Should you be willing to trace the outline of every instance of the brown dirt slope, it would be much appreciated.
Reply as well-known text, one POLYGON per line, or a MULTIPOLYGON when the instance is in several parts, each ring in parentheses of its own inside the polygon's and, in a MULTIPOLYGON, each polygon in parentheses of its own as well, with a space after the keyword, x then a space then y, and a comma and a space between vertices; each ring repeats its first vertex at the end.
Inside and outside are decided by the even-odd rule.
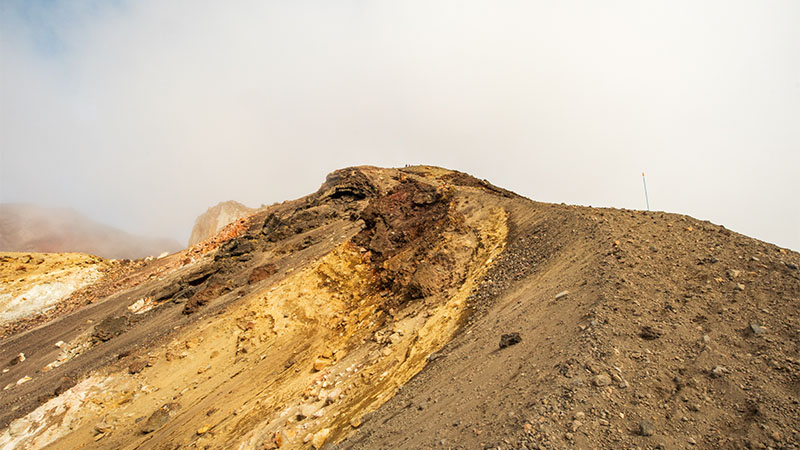
POLYGON ((424 166, 401 169, 351 168, 332 173, 316 194, 268 208, 231 224, 213 238, 168 258, 119 267, 72 298, 71 308, 20 326, 9 326, 0 345, 0 448, 57 448, 447 448, 797 448, 800 390, 798 307, 800 300, 800 255, 688 217, 662 213, 576 207, 533 202, 462 173, 424 166))
POLYGON ((425 369, 338 448, 494 448, 800 448, 800 276, 797 253, 733 233, 723 227, 681 215, 652 212, 574 207, 527 202, 511 210, 508 248, 472 296, 474 312, 469 323, 425 369), (501 350, 498 345, 502 334, 517 332, 523 341, 501 350))

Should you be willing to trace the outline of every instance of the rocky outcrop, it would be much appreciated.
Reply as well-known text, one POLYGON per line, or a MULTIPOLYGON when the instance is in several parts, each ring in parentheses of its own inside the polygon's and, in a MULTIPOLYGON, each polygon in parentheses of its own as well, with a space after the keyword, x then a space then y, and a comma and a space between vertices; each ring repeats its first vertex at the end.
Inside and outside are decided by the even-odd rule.
POLYGON ((252 214, 255 210, 235 201, 226 201, 218 204, 210 208, 196 219, 188 244, 192 246, 213 236, 225 226, 238 219, 252 214))

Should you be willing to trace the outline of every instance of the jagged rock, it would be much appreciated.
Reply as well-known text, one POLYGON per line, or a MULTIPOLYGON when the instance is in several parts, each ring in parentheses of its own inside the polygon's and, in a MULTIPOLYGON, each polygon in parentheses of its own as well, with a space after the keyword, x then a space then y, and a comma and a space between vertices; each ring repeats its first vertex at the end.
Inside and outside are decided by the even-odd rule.
POLYGON ((522 339, 519 333, 515 332, 511 333, 502 335, 500 340, 499 347, 502 349, 516 344, 522 341, 522 339))
POLYGON ((639 425, 638 433, 642 436, 652 436, 655 432, 655 427, 653 423, 647 420, 642 420, 639 425))

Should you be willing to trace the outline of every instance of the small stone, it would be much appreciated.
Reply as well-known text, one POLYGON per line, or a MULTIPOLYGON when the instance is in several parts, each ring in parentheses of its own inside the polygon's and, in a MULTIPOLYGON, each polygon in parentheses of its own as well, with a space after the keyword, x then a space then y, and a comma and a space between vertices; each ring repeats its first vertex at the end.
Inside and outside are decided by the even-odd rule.
POLYGON ((723 376, 727 371, 723 366, 717 365, 712 368, 711 373, 712 377, 718 378, 723 376))
POLYGON ((582 426, 582 422, 578 420, 575 420, 571 422, 570 427, 570 431, 574 433, 575 432, 582 426))
POLYGON ((709 335, 708 336, 707 334, 702 336, 702 341, 705 345, 706 344, 710 343, 711 339, 709 335))
POLYGON ((559 300, 568 296, 571 293, 567 290, 565 290, 555 295, 555 300, 559 300))
POLYGON ((307 418, 311 417, 319 410, 316 406, 312 404, 307 404, 302 406, 297 414, 297 420, 303 420, 307 418))
POLYGON ((657 339, 661 337, 663 333, 659 330, 655 328, 648 326, 643 326, 639 334, 642 339, 649 340, 653 340, 657 339))
POLYGON ((112 430, 112 426, 106 422, 106 420, 105 419, 100 422, 96 424, 94 428, 97 433, 101 433, 101 434, 110 432, 112 430))
POLYGON ((342 389, 337 387, 338 388, 333 389, 326 397, 326 404, 330 404, 333 403, 339 399, 339 398, 342 394, 342 389))
POLYGON ((141 372, 147 365, 147 362, 143 360, 135 360, 129 365, 128 370, 130 374, 137 374, 141 372))
POLYGON ((210 427, 209 425, 204 425, 204 426, 200 428, 195 432, 199 435, 202 435, 209 431, 210 427))
POLYGON ((766 328, 762 326, 755 322, 751 322, 750 324, 750 328, 753 333, 757 335, 760 335, 766 332, 766 328))
POLYGON ((745 285, 741 283, 738 283, 735 288, 735 290, 740 291, 744 291, 745 289, 745 285))
POLYGON ((797 264, 795 264, 791 262, 786 262, 785 264, 789 269, 797 271, 798 270, 800 270, 800 269, 797 264))
POLYGON ((574 419, 577 420, 583 420, 585 417, 585 413, 580 411, 574 414, 574 419))
POLYGON ((599 374, 592 378, 592 381, 593 385, 600 387, 607 386, 611 384, 611 379, 608 375, 604 374, 599 374))
POLYGON ((313 367, 315 371, 320 371, 324 369, 330 365, 331 361, 327 359, 323 358, 317 358, 314 362, 313 367))
POLYGON ((325 441, 330 433, 330 429, 325 428, 315 433, 311 440, 312 446, 317 449, 319 449, 323 446, 325 441))
POLYGON ((730 280, 738 277, 739 276, 741 272, 740 270, 730 269, 726 272, 726 274, 730 280))
POLYGON ((349 421, 350 426, 354 428, 358 428, 362 423, 361 418, 359 417, 351 417, 349 421))
POLYGON ((639 434, 642 436, 651 436, 655 433, 655 428, 654 424, 647 420, 642 420, 639 424, 639 434))
POLYGON ((695 439, 691 437, 690 436, 687 440, 687 443, 690 445, 696 445, 697 443, 695 439))
POLYGON ((519 343, 522 339, 518 332, 513 332, 515 333, 503 334, 498 347, 502 349, 519 343))

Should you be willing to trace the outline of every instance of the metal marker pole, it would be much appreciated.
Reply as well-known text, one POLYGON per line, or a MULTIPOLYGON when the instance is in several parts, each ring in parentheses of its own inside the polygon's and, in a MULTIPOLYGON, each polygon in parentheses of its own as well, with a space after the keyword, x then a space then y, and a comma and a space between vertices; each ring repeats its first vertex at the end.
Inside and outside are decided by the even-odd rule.
POLYGON ((649 200, 647 192, 647 190, 645 178, 645 174, 646 173, 642 172, 642 175, 644 190, 646 200, 647 210, 650 211, 649 200))

